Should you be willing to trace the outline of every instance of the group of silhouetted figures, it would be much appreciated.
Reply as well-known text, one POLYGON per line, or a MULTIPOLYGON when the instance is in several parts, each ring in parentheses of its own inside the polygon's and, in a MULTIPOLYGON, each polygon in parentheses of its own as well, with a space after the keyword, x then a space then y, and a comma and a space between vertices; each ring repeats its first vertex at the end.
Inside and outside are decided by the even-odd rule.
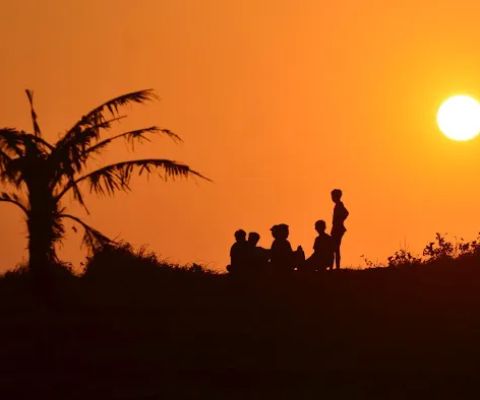
POLYGON ((235 242, 232 246, 230 252, 231 263, 226 269, 233 274, 244 274, 267 271, 281 273, 295 270, 304 271, 322 271, 336 268, 340 269, 341 256, 340 249, 342 239, 346 231, 344 223, 349 214, 341 200, 342 192, 339 188, 331 191, 331 199, 335 204, 331 231, 330 235, 326 233, 326 223, 323 219, 316 221, 315 226, 318 235, 314 242, 312 255, 307 259, 301 245, 294 252, 288 239, 289 233, 289 227, 285 224, 274 225, 271 229, 273 241, 270 249, 258 246, 260 235, 256 232, 251 232, 247 235, 243 229, 237 230, 235 234, 235 242))

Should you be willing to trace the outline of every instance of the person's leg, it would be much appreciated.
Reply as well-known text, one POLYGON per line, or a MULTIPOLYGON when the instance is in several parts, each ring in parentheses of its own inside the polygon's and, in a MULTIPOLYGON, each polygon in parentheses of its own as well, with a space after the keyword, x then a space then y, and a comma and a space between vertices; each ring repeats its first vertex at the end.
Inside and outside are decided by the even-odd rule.
POLYGON ((339 233, 341 234, 337 234, 333 237, 334 245, 334 268, 336 269, 340 269, 341 263, 341 252, 340 247, 341 249, 341 243, 343 235, 343 233, 339 233))
POLYGON ((336 269, 340 269, 341 261, 341 250, 340 252, 341 239, 339 239, 336 247, 335 254, 335 263, 336 269))

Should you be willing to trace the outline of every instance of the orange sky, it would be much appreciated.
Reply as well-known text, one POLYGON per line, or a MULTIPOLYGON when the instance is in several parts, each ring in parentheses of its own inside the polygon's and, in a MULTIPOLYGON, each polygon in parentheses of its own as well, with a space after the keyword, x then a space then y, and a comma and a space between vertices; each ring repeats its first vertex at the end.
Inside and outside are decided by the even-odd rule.
MULTIPOLYGON (((138 179, 133 193, 105 199, 88 198, 91 214, 84 219, 109 235, 144 245, 172 261, 205 263, 220 270, 226 265, 233 231, 240 227, 261 232, 261 245, 270 246, 269 226, 282 222, 290 224, 292 246, 302 245, 309 253, 314 240, 313 222, 319 218, 331 220, 330 190, 335 187, 344 189, 344 200, 351 213, 344 242, 344 264, 362 265, 361 254, 380 262, 405 243, 416 252, 438 231, 472 239, 480 229, 479 219, 480 139, 465 143, 452 142, 441 135, 435 126, 435 113, 440 102, 450 94, 467 92, 480 98, 479 2, 468 0, 336 1, 250 0, 238 1, 212 0, 69 0, 3 2, 0 17, 0 125, 31 129, 24 88, 33 88, 42 129, 52 141, 86 112, 103 101, 124 92, 153 87, 162 100, 143 107, 133 107, 126 128, 157 124, 181 133, 186 143, 177 146, 162 138, 138 150, 137 156, 169 157, 189 164, 214 180, 213 184, 199 181, 164 183, 157 179, 138 179)), ((26 258, 25 226, 19 212, 5 203, 0 206, 0 269, 10 267, 26 258)), ((63 257, 78 262, 84 253, 78 250, 78 237, 72 233, 64 244, 63 257)), ((125 146, 118 146, 105 161, 134 157, 125 146)))

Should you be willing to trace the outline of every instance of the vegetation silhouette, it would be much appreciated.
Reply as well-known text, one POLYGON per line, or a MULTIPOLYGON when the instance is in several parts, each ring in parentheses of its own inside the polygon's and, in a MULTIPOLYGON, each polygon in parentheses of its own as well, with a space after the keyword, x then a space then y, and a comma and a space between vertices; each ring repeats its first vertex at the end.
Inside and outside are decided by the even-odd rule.
POLYGON ((92 171, 87 169, 89 161, 109 148, 110 144, 119 140, 124 140, 131 144, 148 141, 151 135, 163 135, 180 142, 180 137, 172 131, 153 126, 120 133, 109 137, 104 136, 115 123, 126 117, 120 112, 124 106, 134 103, 142 104, 155 98, 153 90, 149 89, 124 94, 109 100, 87 113, 53 144, 46 140, 40 128, 33 102, 33 92, 26 90, 30 106, 33 129, 33 134, 11 128, 0 128, 0 181, 13 191, 0 192, 0 201, 11 203, 16 206, 25 214, 28 230, 28 242, 29 266, 32 272, 40 276, 44 275, 48 266, 58 263, 55 246, 62 238, 65 232, 63 220, 70 220, 82 227, 84 231, 83 241, 92 251, 99 251, 103 246, 113 244, 112 240, 77 217, 68 213, 63 203, 65 196, 69 193, 73 193, 73 198, 87 210, 81 185, 85 185, 97 195, 112 195, 119 191, 129 191, 132 175, 150 174, 156 171, 162 173, 164 178, 170 178, 194 176, 206 179, 203 175, 186 165, 167 159, 155 158, 120 161, 92 171))
POLYGON ((249 279, 236 279, 228 274, 216 274, 197 265, 187 266, 169 265, 144 249, 134 250, 126 243, 105 247, 90 256, 84 272, 80 277, 65 273, 58 275, 62 308, 47 309, 32 296, 28 281, 30 276, 21 269, 5 274, 0 280, 0 306, 2 325, 0 332, 1 385, 4 398, 33 398, 172 399, 195 398, 261 399, 276 398, 383 399, 476 398, 478 391, 478 328, 480 324, 480 240, 452 242, 439 234, 427 247, 419 262, 406 263, 395 257, 390 267, 361 270, 340 269, 328 273, 304 274, 292 270, 289 274, 256 275, 249 279))
POLYGON ((445 235, 437 232, 434 240, 428 243, 423 250, 422 255, 417 255, 413 254, 407 249, 402 249, 398 250, 392 255, 387 258, 387 267, 395 267, 442 266, 457 265, 474 265, 480 261, 480 232, 476 240, 466 241, 462 238, 453 242, 448 240, 445 235))

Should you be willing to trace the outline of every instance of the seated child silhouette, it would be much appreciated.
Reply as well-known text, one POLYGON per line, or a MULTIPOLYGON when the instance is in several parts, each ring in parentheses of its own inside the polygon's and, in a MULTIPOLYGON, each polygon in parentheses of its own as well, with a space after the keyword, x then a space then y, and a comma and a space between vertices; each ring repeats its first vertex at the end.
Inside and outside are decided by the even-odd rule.
POLYGON ((326 223, 322 220, 318 220, 315 224, 315 230, 317 231, 318 235, 315 240, 313 248, 314 252, 305 262, 305 268, 310 271, 319 271, 328 269, 332 268, 333 264, 334 250, 334 244, 332 239, 330 235, 325 232, 326 228, 326 223))
POLYGON ((264 248, 257 245, 261 236, 256 232, 249 232, 247 242, 249 246, 248 251, 248 267, 249 271, 254 272, 258 272, 266 270, 269 257, 270 251, 264 248))
POLYGON ((274 240, 271 247, 270 254, 270 264, 274 272, 284 272, 293 270, 298 262, 299 256, 304 253, 300 246, 297 251, 293 251, 290 242, 288 241, 289 231, 288 225, 284 224, 273 225, 271 229, 274 240))
POLYGON ((236 273, 243 272, 248 266, 248 260, 249 246, 246 239, 246 233, 243 229, 239 229, 234 234, 236 242, 231 246, 230 255, 231 263, 227 267, 227 271, 231 273, 236 273))

